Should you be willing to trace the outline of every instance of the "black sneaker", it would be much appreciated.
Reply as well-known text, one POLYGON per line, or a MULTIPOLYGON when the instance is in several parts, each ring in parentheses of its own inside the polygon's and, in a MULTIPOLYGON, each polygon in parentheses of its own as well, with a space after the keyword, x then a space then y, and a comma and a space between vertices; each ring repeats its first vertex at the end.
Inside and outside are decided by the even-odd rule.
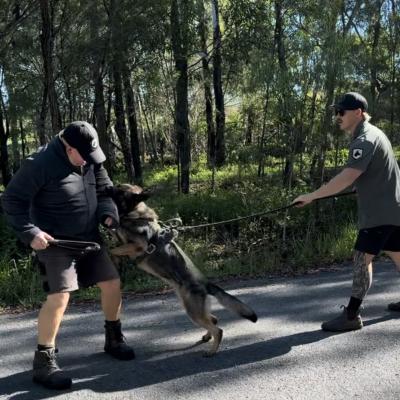
POLYGON ((70 388, 72 384, 72 379, 63 372, 59 367, 56 360, 56 355, 57 351, 55 348, 43 350, 36 350, 33 363, 33 381, 46 387, 50 389, 64 390, 70 388))
POLYGON ((363 327, 363 323, 361 317, 359 313, 353 319, 349 319, 346 306, 340 306, 344 309, 341 315, 329 321, 325 322, 321 325, 322 330, 327 331, 336 332, 347 331, 358 330, 363 327))
POLYGON ((135 354, 133 349, 127 344, 121 330, 121 324, 119 320, 117 321, 106 321, 105 326, 105 342, 104 351, 111 355, 113 357, 120 360, 131 360, 135 358, 135 354))
POLYGON ((393 311, 398 311, 399 313, 400 309, 400 302, 396 302, 398 303, 392 303, 388 304, 388 310, 393 311))

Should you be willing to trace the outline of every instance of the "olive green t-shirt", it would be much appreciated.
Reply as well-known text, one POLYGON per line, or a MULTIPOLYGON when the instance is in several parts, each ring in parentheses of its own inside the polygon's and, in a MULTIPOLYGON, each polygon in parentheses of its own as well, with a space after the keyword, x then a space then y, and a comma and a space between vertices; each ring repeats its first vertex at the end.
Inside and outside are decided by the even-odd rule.
POLYGON ((393 225, 400 226, 400 171, 390 142, 387 137, 381 130, 367 122, 364 121, 359 124, 354 133, 350 146, 348 159, 346 167, 352 168, 363 171, 355 182, 355 185, 358 196, 358 221, 359 229, 362 229, 384 225, 393 225))

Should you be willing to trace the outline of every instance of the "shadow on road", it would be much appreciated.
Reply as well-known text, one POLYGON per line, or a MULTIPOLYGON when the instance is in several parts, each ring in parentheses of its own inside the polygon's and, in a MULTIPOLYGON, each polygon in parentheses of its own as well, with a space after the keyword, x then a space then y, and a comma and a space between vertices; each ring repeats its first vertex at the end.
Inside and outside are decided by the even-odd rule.
MULTIPOLYGON (((75 391, 88 390, 99 393, 109 393, 130 390, 197 374, 222 370, 250 364, 279 357, 290 352, 293 347, 314 343, 338 334, 324 332, 318 329, 272 339, 222 351, 212 358, 203 358, 199 352, 190 352, 171 356, 160 360, 148 359, 125 362, 112 360, 104 353, 93 354, 84 358, 70 357, 63 357, 63 366, 80 366, 74 369, 68 368, 74 380, 74 385, 70 391, 59 392, 47 390, 31 383, 31 371, 27 371, 8 376, 0 379, 0 395, 7 395, 7 399, 20 400, 28 400, 44 399, 75 391)), ((397 318, 397 315, 389 315, 365 321, 364 325, 369 326, 397 318)), ((171 352, 167 350, 163 353, 171 352)))

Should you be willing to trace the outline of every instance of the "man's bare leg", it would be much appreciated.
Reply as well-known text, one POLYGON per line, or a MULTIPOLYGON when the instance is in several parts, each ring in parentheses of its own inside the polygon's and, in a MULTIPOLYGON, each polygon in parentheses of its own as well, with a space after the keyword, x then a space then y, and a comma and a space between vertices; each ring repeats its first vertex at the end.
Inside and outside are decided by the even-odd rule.
POLYGON ((369 254, 361 252, 356 250, 354 254, 353 265, 353 277, 352 292, 350 300, 347 309, 348 317, 353 320, 359 313, 360 306, 372 284, 373 269, 372 262, 374 255, 369 254))
POLYGON ((70 295, 69 293, 56 293, 48 295, 45 303, 43 304, 39 313, 38 322, 38 345, 55 347, 55 340, 62 320, 69 301, 70 295))
POLYGON ((115 321, 119 320, 121 307, 121 298, 120 279, 113 279, 113 280, 96 283, 101 290, 101 302, 102 308, 106 321, 115 321))
POLYGON ((56 359, 56 354, 55 343, 57 334, 70 298, 69 293, 56 293, 48 295, 46 301, 43 305, 39 313, 38 322, 38 348, 35 354, 33 364, 33 378, 34 382, 41 384, 46 387, 52 389, 67 389, 71 387, 72 383, 72 379, 61 370, 58 365, 56 359))
POLYGON ((373 255, 357 251, 356 251, 354 255, 353 279, 352 292, 348 307, 344 307, 344 312, 339 316, 329 321, 325 322, 321 326, 323 330, 335 332, 355 330, 361 329, 363 327, 362 320, 359 314, 359 308, 369 289, 372 283, 372 261, 374 257, 373 255))
POLYGON ((102 307, 105 317, 105 325, 106 337, 104 349, 105 351, 115 358, 122 360, 130 360, 136 357, 134 351, 130 346, 128 346, 122 333, 120 319, 121 300, 120 279, 115 279, 113 280, 100 282, 97 284, 101 291, 101 297, 102 307))

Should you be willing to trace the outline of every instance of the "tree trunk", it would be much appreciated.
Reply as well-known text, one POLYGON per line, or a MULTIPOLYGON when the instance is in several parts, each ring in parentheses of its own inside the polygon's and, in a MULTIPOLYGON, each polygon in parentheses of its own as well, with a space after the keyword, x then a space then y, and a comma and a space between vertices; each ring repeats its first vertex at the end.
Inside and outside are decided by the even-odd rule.
POLYGON ((45 145, 46 142, 47 144, 46 133, 46 123, 47 105, 47 101, 48 93, 47 88, 47 84, 44 80, 43 85, 43 90, 41 106, 38 119, 37 120, 37 127, 39 142, 41 146, 45 145))
POLYGON ((253 141, 253 131, 255 123, 255 114, 253 109, 251 105, 247 111, 247 124, 245 138, 245 144, 247 145, 251 145, 253 141))
POLYGON ((111 178, 114 173, 114 166, 112 160, 112 150, 110 140, 107 133, 106 112, 105 104, 104 91, 103 77, 101 72, 97 66, 94 77, 95 100, 94 98, 94 113, 95 123, 96 129, 99 135, 99 139, 103 150, 107 158, 105 162, 105 166, 111 178))
POLYGON ((370 61, 370 90, 371 98, 368 105, 369 111, 374 117, 375 122, 379 118, 378 115, 375 115, 376 103, 379 99, 379 92, 378 65, 377 55, 379 44, 381 29, 381 10, 383 2, 382 0, 374 0, 374 12, 372 16, 371 25, 372 32, 371 55, 369 59, 370 61))
POLYGON ((178 0, 171 0, 171 33, 172 45, 175 62, 175 67, 178 73, 178 77, 176 83, 176 99, 175 122, 178 146, 178 155, 181 175, 180 184, 182 193, 189 193, 189 188, 190 178, 189 174, 190 168, 190 135, 188 113, 188 73, 187 50, 187 42, 188 20, 187 14, 188 8, 188 0, 182 0, 179 8, 178 4, 178 0))
MULTIPOLYGON (((328 135, 331 130, 332 122, 332 112, 330 106, 334 101, 334 94, 342 61, 341 57, 343 52, 338 43, 339 38, 337 34, 337 20, 340 14, 342 3, 341 1, 331 2, 331 6, 329 10, 330 16, 329 20, 330 22, 326 27, 326 37, 324 43, 324 47, 326 56, 325 61, 326 70, 325 85, 326 101, 324 114, 321 128, 323 135, 320 146, 316 148, 319 153, 315 156, 318 158, 317 165, 316 175, 313 180, 315 186, 320 186, 324 181, 325 159, 329 144, 329 139, 328 135)), ((347 24, 343 27, 342 37, 343 41, 352 26, 353 19, 360 9, 361 1, 358 0, 352 10, 352 14, 348 18, 347 24)))
POLYGON ((125 120, 125 116, 123 100, 122 89, 122 81, 118 63, 114 58, 113 63, 113 69, 114 91, 115 95, 114 106, 114 112, 116 120, 115 126, 115 130, 119 140, 123 154, 125 163, 125 168, 129 182, 134 182, 134 174, 131 151, 130 150, 130 145, 128 140, 127 131, 125 120))
POLYGON ((266 156, 265 152, 266 140, 266 126, 269 106, 270 94, 270 82, 268 82, 265 97, 264 107, 263 111, 263 115, 262 130, 259 145, 259 160, 257 176, 259 177, 263 177, 265 172, 265 160, 266 156))
MULTIPOLYGON (((143 117, 145 123, 146 129, 143 129, 143 138, 147 148, 150 155, 150 159, 152 163, 156 163, 158 160, 157 148, 155 140, 149 121, 146 108, 144 104, 144 100, 141 96, 139 91, 137 91, 139 107, 141 110, 141 114, 143 117), (147 130, 147 134, 145 133, 147 130)), ((144 153, 143 156, 144 158, 144 153)))
POLYGON ((0 104, 0 168, 2 176, 2 182, 4 186, 8 186, 7 185, 11 179, 11 170, 9 164, 9 157, 7 145, 7 141, 10 133, 6 131, 4 126, 3 107, 3 101, 0 104))
POLYGON ((201 51, 203 53, 202 60, 203 83, 205 100, 205 110, 207 129, 207 164, 213 168, 215 165, 215 157, 216 135, 213 120, 212 89, 211 91, 211 72, 209 66, 209 56, 207 48, 207 21, 204 4, 204 0, 198 0, 198 11, 199 21, 198 30, 200 39, 201 51))
MULTIPOLYGON (((49 4, 49 0, 40 0, 40 5, 42 20, 42 31, 40 36, 44 70, 44 79, 46 83, 50 110, 53 133, 58 133, 61 129, 62 126, 55 87, 53 62, 54 36, 54 31, 52 15, 50 15, 49 4)), ((50 0, 50 8, 53 8, 52 0, 50 0)))
MULTIPOLYGON (((310 109, 309 120, 309 125, 308 130, 309 132, 308 137, 312 142, 310 147, 314 145, 313 139, 314 139, 315 124, 317 108, 316 102, 317 100, 317 96, 320 90, 320 82, 318 76, 313 88, 313 92, 310 109)), ((309 181, 312 182, 315 175, 315 168, 317 159, 314 155, 314 157, 309 165, 309 181)), ((307 143, 305 143, 305 147, 307 147, 307 143)))
POLYGON ((112 38, 113 55, 112 64, 112 68, 115 98, 114 103, 114 111, 116 120, 115 127, 116 133, 120 142, 125 164, 125 170, 127 174, 127 178, 130 182, 134 182, 134 173, 130 148, 125 120, 125 116, 123 98, 122 80, 121 75, 121 62, 122 54, 120 47, 122 38, 121 38, 119 21, 120 21, 118 10, 116 8, 117 4, 115 0, 111 0, 110 5, 110 18, 112 38))
POLYGON ((131 152, 132 156, 135 176, 135 182, 141 186, 143 182, 142 172, 142 168, 140 156, 140 149, 138 128, 137 121, 135 105, 135 101, 133 89, 130 80, 130 74, 127 66, 125 66, 124 71, 124 87, 125 91, 126 105, 128 120, 130 134, 131 152))
MULTIPOLYGON (((112 158, 113 151, 110 139, 107 133, 107 125, 106 110, 104 92, 103 76, 104 60, 106 48, 105 43, 104 46, 92 46, 91 57, 92 55, 91 69, 91 73, 94 84, 94 123, 99 136, 101 146, 107 158, 104 164, 110 177, 112 178, 114 174, 114 164, 112 158)), ((99 39, 98 25, 97 20, 98 16, 95 5, 95 1, 92 1, 92 11, 89 15, 90 30, 91 44, 98 43, 99 39)))
POLYGON ((213 79, 215 100, 216 112, 216 153, 215 160, 217 166, 222 166, 225 162, 226 157, 225 150, 225 121, 224 98, 222 83, 222 68, 221 45, 221 35, 219 23, 219 9, 218 0, 211 0, 212 7, 213 25, 213 34, 214 52, 213 61, 213 79))
POLYGON ((26 152, 26 145, 25 132, 22 119, 20 118, 19 117, 19 122, 20 138, 21 142, 22 158, 25 159, 27 155, 26 152))
POLYGON ((325 84, 325 91, 326 95, 325 110, 322 125, 322 130, 323 134, 319 148, 318 152, 316 176, 315 175, 313 179, 315 188, 316 187, 320 186, 324 181, 325 161, 326 155, 329 145, 329 138, 328 134, 331 129, 332 121, 332 112, 330 106, 334 101, 334 93, 336 85, 337 75, 339 66, 338 66, 337 62, 330 58, 327 65, 327 74, 325 84))
POLYGON ((291 114, 291 107, 289 106, 289 102, 292 96, 290 89, 289 74, 286 59, 286 53, 284 40, 283 17, 283 8, 282 4, 283 0, 275 0, 275 34, 274 39, 278 57, 279 71, 280 95, 278 100, 279 104, 279 117, 286 146, 286 153, 285 164, 283 172, 283 184, 290 188, 293 173, 294 161, 294 135, 291 114))
POLYGON ((391 0, 391 5, 392 11, 390 27, 390 62, 391 66, 390 77, 390 122, 389 137, 392 141, 394 136, 395 130, 395 104, 397 96, 396 96, 397 56, 398 41, 399 35, 399 31, 396 23, 397 19, 396 0, 391 0))

